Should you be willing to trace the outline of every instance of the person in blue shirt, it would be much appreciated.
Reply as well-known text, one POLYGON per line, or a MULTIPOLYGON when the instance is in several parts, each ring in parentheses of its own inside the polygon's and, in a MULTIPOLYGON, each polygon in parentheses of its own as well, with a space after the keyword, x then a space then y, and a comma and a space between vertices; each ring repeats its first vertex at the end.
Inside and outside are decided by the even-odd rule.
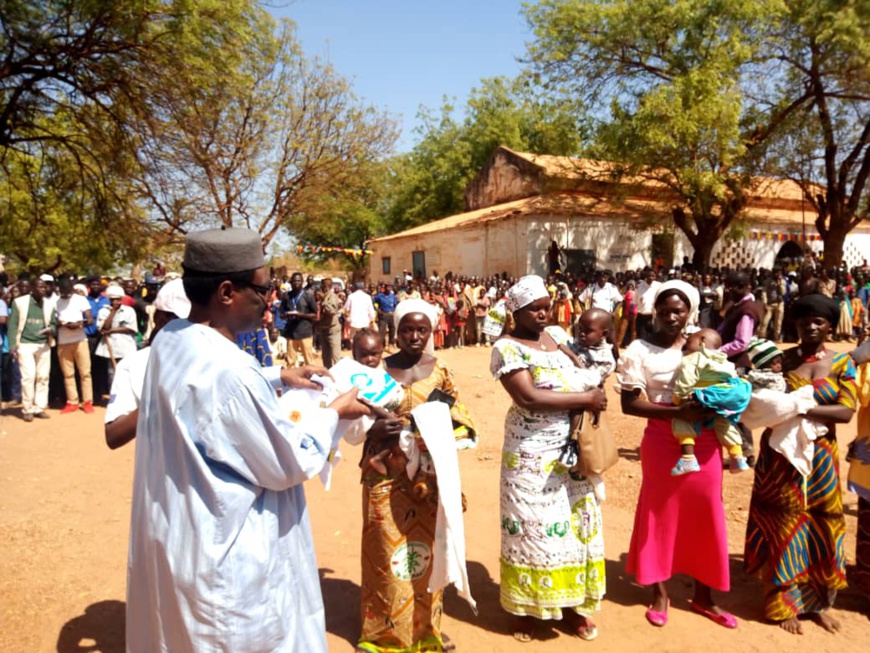
MULTIPOLYGON (((95 351, 101 340, 101 335, 95 319, 93 323, 84 329, 88 342, 92 365, 92 380, 94 404, 101 404, 103 396, 108 394, 110 389, 108 379, 108 358, 96 356, 95 351)), ((91 315, 97 317, 101 308, 110 306, 110 300, 103 294, 105 289, 100 276, 94 276, 86 279, 89 290, 87 298, 91 308, 91 315)))
POLYGON ((241 350, 255 357, 259 363, 261 367, 270 367, 274 364, 267 334, 265 327, 261 325, 259 329, 238 333, 236 337, 236 341, 241 350))
POLYGON ((398 303, 398 299, 393 290, 392 284, 381 284, 378 291, 373 298, 373 303, 377 312, 378 324, 378 329, 385 346, 392 347, 395 342, 395 323, 394 314, 398 303))

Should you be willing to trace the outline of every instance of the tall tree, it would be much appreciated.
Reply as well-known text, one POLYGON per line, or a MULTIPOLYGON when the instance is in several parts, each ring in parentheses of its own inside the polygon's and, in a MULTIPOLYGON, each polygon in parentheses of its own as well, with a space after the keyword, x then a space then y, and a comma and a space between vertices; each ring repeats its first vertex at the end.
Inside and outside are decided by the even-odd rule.
POLYGON ((526 78, 509 79, 500 77, 482 80, 481 85, 473 90, 459 118, 455 107, 446 99, 438 112, 423 108, 419 115, 421 123, 417 130, 418 140, 411 152, 392 161, 394 176, 390 182, 388 223, 391 231, 407 228, 463 211, 463 194, 468 184, 487 161, 496 147, 501 144, 518 150, 561 155, 575 154, 579 151, 582 132, 578 127, 575 114, 560 103, 545 101, 532 94, 526 78))
POLYGON ((304 57, 294 37, 292 23, 283 23, 278 30, 265 15, 262 26, 242 47, 238 68, 217 72, 205 87, 190 83, 200 72, 163 86, 160 109, 147 119, 149 138, 144 141, 139 155, 143 163, 142 188, 164 222, 181 232, 204 222, 234 226, 243 225, 260 231, 265 247, 283 227, 293 234, 305 226, 300 221, 312 212, 308 204, 359 187, 360 170, 390 152, 397 134, 392 118, 355 98, 348 82, 327 63, 304 57))
MULTIPOLYGON (((858 10, 859 2, 782 2, 778 0, 605 0, 543 0, 535 5, 526 5, 525 12, 536 36, 526 55, 531 72, 549 93, 575 101, 586 117, 597 125, 594 155, 620 162, 620 172, 659 182, 670 190, 673 220, 693 245, 695 265, 707 264, 715 242, 741 214, 758 184, 757 173, 764 168, 770 144, 811 109, 816 111, 835 96, 845 103, 844 79, 860 77, 867 52, 866 8, 858 10), (795 63, 812 61, 813 42, 800 35, 810 30, 828 45, 828 63, 817 70, 825 85, 821 93, 795 63), (835 61, 848 62, 846 75, 836 69, 835 61)), ((837 227, 820 231, 826 238, 826 258, 839 262, 843 245, 835 243, 837 227)), ((865 151, 853 117, 852 127, 840 133, 855 136, 847 152, 865 151)))
POLYGON ((807 92, 811 97, 811 109, 792 114, 784 128, 777 131, 767 168, 774 173, 790 177, 799 183, 807 200, 816 212, 815 225, 824 242, 825 264, 836 265, 842 261, 846 235, 863 221, 870 220, 870 194, 866 188, 870 171, 870 5, 866 2, 847 2, 794 0, 786 4, 781 20, 772 25, 768 37, 783 63, 780 76, 792 91, 792 97, 807 92))
POLYGON ((82 259, 72 248, 88 253, 84 260, 94 263, 137 257, 160 241, 146 224, 146 212, 130 182, 138 163, 135 153, 142 135, 137 130, 141 117, 154 114, 154 90, 177 69, 195 62, 207 62, 216 69, 231 68, 238 59, 235 41, 241 41, 261 8, 245 0, 48 0, 40 1, 0 0, 0 183, 7 201, 0 205, 0 246, 26 267, 41 265, 53 267, 82 259), (49 252, 66 253, 60 263, 49 252), (22 220, 25 228, 11 228, 22 220))

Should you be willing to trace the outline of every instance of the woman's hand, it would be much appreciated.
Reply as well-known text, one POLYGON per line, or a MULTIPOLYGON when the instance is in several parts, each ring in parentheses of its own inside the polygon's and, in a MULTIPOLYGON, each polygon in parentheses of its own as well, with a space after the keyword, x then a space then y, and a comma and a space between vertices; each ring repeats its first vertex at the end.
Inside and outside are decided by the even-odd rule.
POLYGON ((398 438, 403 426, 403 422, 394 415, 390 413, 388 417, 379 417, 367 433, 367 438, 379 441, 398 438))
POLYGON ((607 406, 607 399, 605 391, 601 388, 596 388, 596 389, 583 393, 582 392, 583 400, 581 408, 597 413, 603 412, 607 406))

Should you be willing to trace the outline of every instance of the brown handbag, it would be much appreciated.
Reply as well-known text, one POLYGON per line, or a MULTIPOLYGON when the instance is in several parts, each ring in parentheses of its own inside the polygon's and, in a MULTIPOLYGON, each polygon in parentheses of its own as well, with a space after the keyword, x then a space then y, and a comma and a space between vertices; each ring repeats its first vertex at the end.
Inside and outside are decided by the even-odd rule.
POLYGON ((599 475, 616 464, 619 458, 618 450, 610 429, 606 423, 603 413, 596 414, 583 411, 580 423, 572 434, 572 438, 577 442, 578 452, 578 461, 574 470, 584 476, 599 475))

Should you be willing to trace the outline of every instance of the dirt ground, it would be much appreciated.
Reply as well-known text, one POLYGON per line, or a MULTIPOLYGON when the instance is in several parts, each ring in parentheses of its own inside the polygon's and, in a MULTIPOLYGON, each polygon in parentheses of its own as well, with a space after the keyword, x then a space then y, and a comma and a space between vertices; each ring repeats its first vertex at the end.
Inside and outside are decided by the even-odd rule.
MULTIPOLYGON (((533 644, 519 644, 510 635, 498 602, 499 521, 498 490, 503 418, 509 404, 506 393, 488 376, 489 348, 468 348, 440 353, 455 371, 459 388, 482 433, 479 449, 460 453, 463 488, 468 500, 466 523, 469 576, 480 611, 476 617, 452 589, 447 591, 443 627, 461 651, 561 651, 567 646, 605 651, 769 651, 866 652, 870 638, 870 603, 850 588, 839 595, 833 615, 842 622, 842 633, 834 636, 807 622, 802 637, 792 636, 761 620, 761 585, 742 572, 742 549, 753 474, 725 475, 724 489, 732 566, 732 590, 720 596, 720 604, 741 620, 737 631, 726 630, 689 611, 690 580, 676 577, 671 583, 672 605, 669 624, 660 630, 649 626, 643 616, 649 593, 625 575, 625 562, 640 479, 638 449, 643 421, 620 415, 616 393, 610 394, 610 418, 623 458, 606 476, 608 499, 603 508, 607 555, 607 598, 596 620, 601 636, 589 644, 566 633, 559 625, 541 628, 533 644)), ((132 444, 114 453, 105 447, 102 431, 103 413, 64 415, 50 409, 51 419, 27 424, 13 408, 0 421, 0 636, 0 653, 28 653, 45 651, 118 653, 123 651, 127 544, 134 449, 132 444)), ((306 485, 321 575, 330 651, 352 651, 359 632, 359 606, 361 497, 355 451, 345 444, 346 460, 338 469, 329 494, 314 480, 306 485)), ((850 563, 854 557, 857 497, 844 491, 848 534, 846 548, 850 563)), ((839 442, 848 443, 854 436, 854 422, 839 433, 839 442)))

